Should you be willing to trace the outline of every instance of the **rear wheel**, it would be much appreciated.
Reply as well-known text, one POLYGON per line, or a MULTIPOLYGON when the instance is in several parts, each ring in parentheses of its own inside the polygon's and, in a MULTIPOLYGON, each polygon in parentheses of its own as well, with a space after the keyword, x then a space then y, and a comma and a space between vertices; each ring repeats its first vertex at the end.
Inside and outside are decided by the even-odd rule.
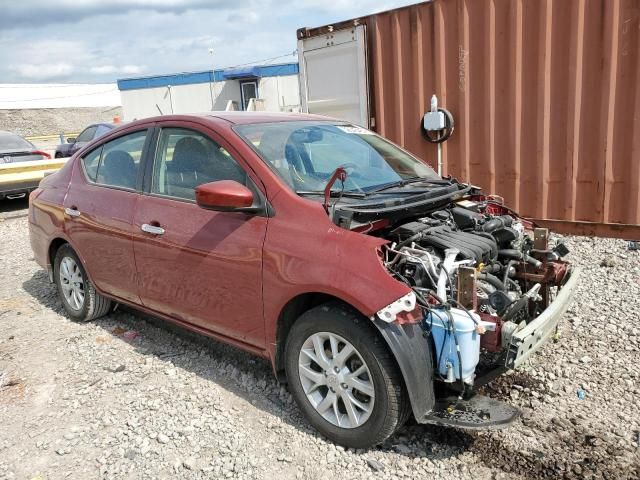
POLYGON ((405 423, 409 409, 407 396, 397 364, 383 341, 376 333, 367 319, 351 309, 338 303, 329 303, 315 308, 303 314, 290 330, 285 349, 285 365, 289 387, 300 408, 313 426, 334 442, 353 448, 366 448, 382 442, 405 423))
POLYGON ((110 310, 111 301, 98 293, 89 278, 77 255, 69 244, 64 244, 57 250, 54 261, 54 277, 60 299, 66 312, 73 320, 88 321, 104 316, 110 310))

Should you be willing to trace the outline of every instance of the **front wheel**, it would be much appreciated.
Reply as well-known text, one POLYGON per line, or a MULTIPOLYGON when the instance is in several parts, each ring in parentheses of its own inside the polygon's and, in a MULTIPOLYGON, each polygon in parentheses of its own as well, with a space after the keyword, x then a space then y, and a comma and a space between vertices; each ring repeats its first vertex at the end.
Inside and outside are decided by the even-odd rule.
POLYGON ((381 443, 405 423, 410 411, 407 396, 397 364, 381 338, 377 335, 369 320, 347 307, 337 303, 328 303, 312 309, 303 314, 293 326, 288 336, 285 351, 285 365, 289 387, 297 403, 312 425, 331 440, 346 447, 365 448, 381 443))
POLYGON ((110 311, 111 301, 98 293, 95 289, 76 253, 69 244, 64 244, 57 250, 54 261, 54 277, 60 299, 66 312, 73 320, 88 321, 101 317, 110 311))

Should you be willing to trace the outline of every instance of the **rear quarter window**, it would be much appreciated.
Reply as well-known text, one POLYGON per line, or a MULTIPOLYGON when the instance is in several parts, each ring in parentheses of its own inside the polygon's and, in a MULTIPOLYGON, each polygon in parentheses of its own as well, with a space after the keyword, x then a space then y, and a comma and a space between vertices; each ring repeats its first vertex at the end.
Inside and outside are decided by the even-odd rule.
POLYGON ((82 160, 87 177, 93 182, 96 182, 98 168, 101 156, 102 147, 93 150, 82 158, 82 160))

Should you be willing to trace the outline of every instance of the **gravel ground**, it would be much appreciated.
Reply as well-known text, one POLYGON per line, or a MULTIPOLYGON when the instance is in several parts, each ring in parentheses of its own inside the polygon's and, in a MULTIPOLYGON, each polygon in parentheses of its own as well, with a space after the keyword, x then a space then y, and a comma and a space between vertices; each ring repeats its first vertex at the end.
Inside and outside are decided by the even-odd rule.
MULTIPOLYGON (((112 122, 115 116, 122 116, 122 110, 121 106, 109 107, 103 107, 34 109, 0 109, 0 130, 7 130, 23 136, 54 135, 61 133, 79 133, 90 124, 98 122, 112 122)), ((39 139, 32 142, 40 149, 50 154, 53 159, 56 147, 60 143, 58 138, 53 139, 39 139)))
POLYGON ((66 318, 45 273, 32 261, 23 209, 0 204, 1 271, 0 294, 0 479, 119 478, 319 478, 328 479, 359 478, 640 478, 640 458, 640 252, 627 251, 625 241, 567 237, 571 261, 585 266, 577 296, 561 327, 560 341, 546 346, 525 368, 504 376, 487 387, 485 392, 522 408, 523 416, 511 428, 499 431, 470 432, 410 424, 381 447, 369 450, 345 450, 321 438, 302 418, 287 390, 276 383, 267 363, 230 347, 180 331, 161 321, 123 308, 92 324, 75 323, 66 318))
POLYGON ((60 108, 38 109, 0 109, 0 129, 14 132, 22 136, 49 135, 62 133, 81 132, 88 124, 99 122, 111 122, 116 115, 122 116, 122 107, 115 107, 60 108))

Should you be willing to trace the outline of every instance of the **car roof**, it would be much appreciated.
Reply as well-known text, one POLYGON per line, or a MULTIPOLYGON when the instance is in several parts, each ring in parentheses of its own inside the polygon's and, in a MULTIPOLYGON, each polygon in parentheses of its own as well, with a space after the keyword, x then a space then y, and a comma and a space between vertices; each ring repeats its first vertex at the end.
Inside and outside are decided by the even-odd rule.
POLYGON ((197 119, 207 122, 227 122, 231 124, 248 124, 299 121, 313 121, 336 122, 345 123, 334 118, 312 114, 284 112, 250 112, 238 111, 230 112, 223 111, 219 112, 210 112, 194 114, 174 114, 143 118, 129 122, 124 122, 121 124, 129 127, 152 122, 168 122, 178 120, 187 121, 197 119))
POLYGON ((225 112, 212 112, 205 115, 206 116, 222 119, 234 124, 264 123, 275 122, 298 121, 334 121, 337 120, 329 117, 306 113, 288 112, 257 112, 235 111, 225 112))
POLYGON ((22 138, 21 136, 15 133, 10 131, 0 130, 0 135, 8 135, 20 137, 22 138))
POLYGON ((249 112, 239 111, 231 112, 222 111, 218 112, 211 112, 188 114, 170 114, 143 118, 125 122, 118 123, 117 128, 126 127, 126 131, 143 125, 146 129, 151 124, 157 122, 161 124, 176 121, 194 121, 198 120, 205 123, 210 123, 219 125, 224 123, 234 125, 301 121, 329 122, 341 124, 348 124, 348 122, 330 117, 312 114, 285 112, 249 112))

